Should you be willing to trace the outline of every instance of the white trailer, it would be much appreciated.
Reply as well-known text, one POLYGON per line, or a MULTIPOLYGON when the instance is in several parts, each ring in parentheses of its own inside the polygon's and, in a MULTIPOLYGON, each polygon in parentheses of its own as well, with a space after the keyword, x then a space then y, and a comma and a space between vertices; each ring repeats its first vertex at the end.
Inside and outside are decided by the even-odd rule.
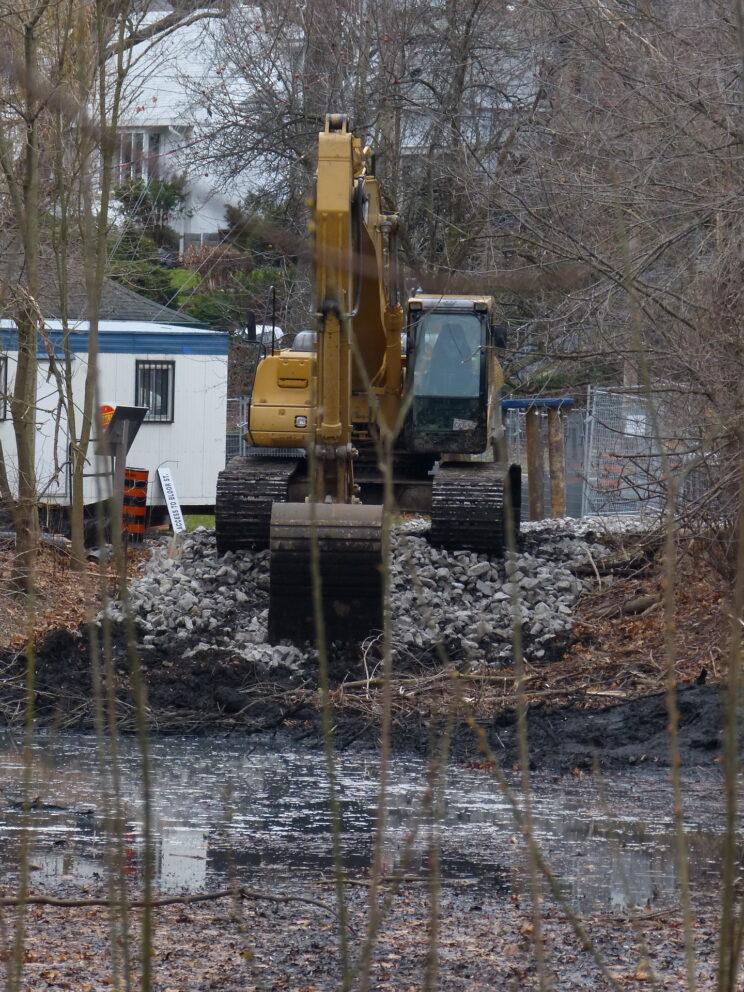
MULTIPOLYGON (((224 467, 228 352, 227 333, 188 325, 128 320, 100 321, 98 372, 98 403, 104 407, 145 405, 149 411, 130 450, 126 465, 149 470, 148 505, 163 505, 157 472, 159 465, 170 467, 182 506, 213 506, 218 472, 224 467)), ((68 420, 53 367, 63 371, 62 362, 51 363, 45 344, 40 340, 38 356, 36 461, 37 483, 41 503, 68 506, 71 490, 68 420)), ((3 319, 0 323, 0 435, 11 487, 17 484, 16 450, 10 408, 18 351, 18 334, 12 321, 3 319)), ((82 408, 88 355, 88 324, 78 320, 70 334, 73 390, 78 431, 82 408)), ((84 488, 86 506, 110 495, 110 458, 95 456, 95 444, 91 444, 84 488)), ((61 357, 63 336, 61 321, 45 321, 45 335, 56 358, 61 357)))

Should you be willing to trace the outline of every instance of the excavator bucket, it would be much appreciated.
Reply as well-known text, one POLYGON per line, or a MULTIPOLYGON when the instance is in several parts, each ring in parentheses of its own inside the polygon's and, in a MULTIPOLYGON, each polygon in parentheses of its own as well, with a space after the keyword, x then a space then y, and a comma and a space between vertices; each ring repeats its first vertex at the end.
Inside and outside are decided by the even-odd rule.
POLYGON ((316 503, 277 503, 272 506, 270 538, 270 601, 268 630, 270 643, 287 640, 299 645, 316 640, 316 630, 313 591, 313 530, 317 533, 317 550, 326 641, 360 642, 382 628, 382 574, 381 543, 382 508, 378 506, 316 503))

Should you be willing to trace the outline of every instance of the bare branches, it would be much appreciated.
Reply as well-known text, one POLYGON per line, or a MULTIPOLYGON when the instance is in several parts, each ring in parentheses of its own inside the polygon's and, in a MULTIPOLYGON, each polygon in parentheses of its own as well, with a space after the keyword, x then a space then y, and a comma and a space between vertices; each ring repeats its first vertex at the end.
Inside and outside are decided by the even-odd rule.
POLYGON ((207 19, 212 20, 226 16, 212 7, 207 9, 197 10, 187 15, 181 5, 176 5, 174 10, 159 18, 153 20, 127 33, 122 41, 115 40, 107 47, 105 53, 106 57, 116 57, 142 43, 171 34, 172 32, 207 19))
POLYGON ((513 16, 501 5, 485 5, 476 0, 461 0, 442 18, 423 0, 403 6, 380 0, 364 7, 364 31, 359 31, 357 12, 332 0, 318 0, 307 7, 239 7, 230 12, 216 34, 216 58, 221 69, 215 85, 192 84, 192 93, 210 119, 194 149, 203 162, 226 178, 243 175, 286 207, 291 224, 302 220, 294 208, 312 178, 312 147, 325 112, 342 109, 369 138, 378 155, 377 169, 407 228, 406 251, 410 265, 420 273, 456 268, 479 256, 481 244, 471 239, 474 231, 486 229, 494 215, 470 194, 477 181, 462 134, 485 156, 505 159, 516 152, 515 143, 521 127, 535 113, 538 89, 528 81, 526 39, 519 36, 513 16), (467 239, 455 235, 456 228, 469 231, 467 239), (333 38, 324 28, 334 23, 333 38))

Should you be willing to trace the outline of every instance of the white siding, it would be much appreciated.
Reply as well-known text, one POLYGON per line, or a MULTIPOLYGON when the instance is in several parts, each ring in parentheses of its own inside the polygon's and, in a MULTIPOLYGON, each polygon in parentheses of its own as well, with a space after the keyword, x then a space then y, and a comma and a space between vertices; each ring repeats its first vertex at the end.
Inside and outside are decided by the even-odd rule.
MULTIPOLYGON (((238 204, 250 189, 250 180, 237 177, 232 180, 230 195, 226 195, 217 176, 205 171, 204 163, 194 166, 194 142, 204 143, 212 126, 203 95, 223 86, 225 77, 219 72, 222 19, 215 10, 215 18, 184 25, 165 35, 135 46, 132 52, 132 65, 123 85, 120 130, 157 131, 161 136, 160 176, 186 174, 188 198, 181 215, 173 219, 173 226, 181 236, 215 234, 225 227, 225 209, 228 203, 238 204)), ((237 78, 231 91, 232 98, 238 106, 246 85, 237 78)), ((162 11, 150 11, 141 18, 142 25, 147 25, 162 18, 162 11)))

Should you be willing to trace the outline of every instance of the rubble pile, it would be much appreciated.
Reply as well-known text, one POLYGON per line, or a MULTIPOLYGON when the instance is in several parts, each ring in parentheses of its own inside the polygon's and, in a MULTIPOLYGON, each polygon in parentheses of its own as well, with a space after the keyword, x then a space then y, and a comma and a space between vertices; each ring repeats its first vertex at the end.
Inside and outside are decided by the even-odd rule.
POLYGON ((563 647, 571 628, 574 603, 590 580, 577 577, 571 569, 589 562, 587 551, 600 558, 608 552, 605 547, 554 529, 546 533, 535 531, 523 538, 521 550, 515 562, 487 558, 471 551, 447 551, 431 546, 424 536, 398 535, 392 567, 393 640, 397 653, 444 649, 449 660, 494 663, 512 660, 513 622, 516 608, 521 622, 526 658, 537 661, 554 654, 563 647))
MULTIPOLYGON (((591 560, 601 559, 608 551, 587 527, 567 521, 526 529, 515 563, 463 551, 449 552, 428 543, 426 522, 414 519, 394 530, 391 576, 391 597, 394 651, 397 663, 424 663, 444 658, 455 664, 505 664, 512 659, 512 619, 516 608, 521 619, 526 659, 533 661, 548 660, 562 649, 571 628, 574 603, 592 578, 583 577, 591 560)), ((317 660, 314 648, 267 644, 269 552, 217 555, 214 533, 199 527, 172 557, 164 546, 155 550, 141 577, 131 585, 130 600, 142 653, 146 660, 226 653, 262 672, 300 674, 317 660)), ((113 621, 123 621, 123 606, 117 602, 108 608, 113 621)), ((363 647, 372 660, 380 638, 372 637, 363 647)))

